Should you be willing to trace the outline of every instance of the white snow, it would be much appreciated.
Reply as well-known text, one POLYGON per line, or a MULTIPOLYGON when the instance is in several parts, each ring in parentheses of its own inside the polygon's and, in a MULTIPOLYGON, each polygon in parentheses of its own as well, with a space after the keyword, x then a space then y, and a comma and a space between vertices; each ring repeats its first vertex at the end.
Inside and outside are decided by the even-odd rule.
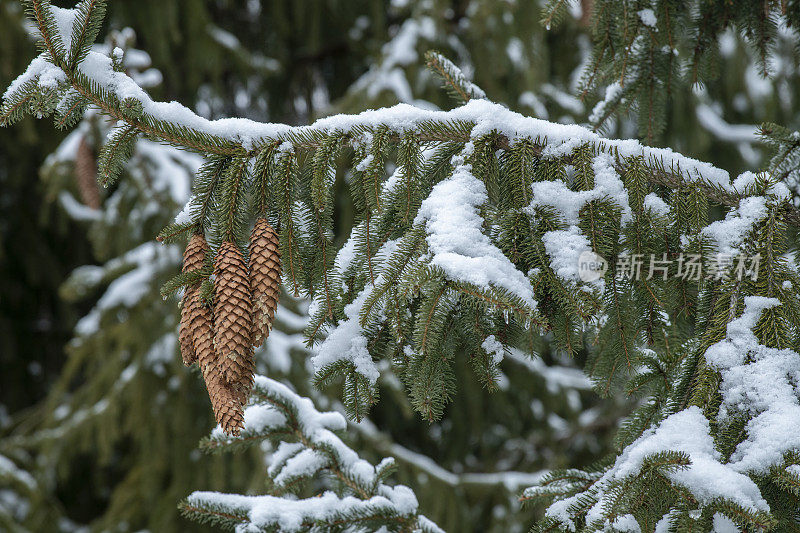
POLYGON ((285 486, 294 479, 310 476, 329 465, 327 457, 314 450, 306 448, 300 443, 291 443, 281 442, 278 449, 272 458, 273 462, 268 469, 268 473, 272 478, 274 483, 279 486, 285 486))
POLYGON ((662 516, 662 517, 656 524, 654 533, 669 533, 671 527, 675 512, 671 511, 662 516))
POLYGON ((94 209, 80 202, 70 193, 66 191, 61 191, 58 196, 59 202, 64 209, 73 220, 82 221, 96 221, 101 219, 102 215, 99 209, 94 209))
POLYGON ((442 269, 449 279, 470 283, 484 289, 492 287, 502 287, 517 296, 530 307, 536 307, 530 282, 491 241, 482 231, 483 220, 478 208, 489 200, 484 184, 473 175, 468 164, 457 166, 452 176, 435 185, 429 196, 423 201, 414 222, 415 226, 423 223, 427 234, 426 240, 431 256, 430 263, 442 269))
MULTIPOLYGON (((365 377, 374 386, 380 376, 378 368, 367 348, 367 339, 361 321, 362 308, 375 287, 369 282, 366 287, 344 308, 346 319, 340 322, 337 326, 325 339, 311 360, 315 372, 318 372, 328 365, 337 361, 346 360, 352 363, 356 372, 365 377)), ((345 245, 336 258, 336 266, 340 273, 344 272, 355 257, 356 240, 355 235, 363 225, 359 225, 353 232, 345 245)), ((398 240, 390 240, 383 244, 376 253, 374 259, 379 265, 387 260, 397 248, 398 240)), ((383 277, 380 273, 375 280, 375 285, 382 283, 383 277)), ((382 306, 373 310, 379 313, 382 306)))
MULTIPOLYGON (((319 471, 335 466, 344 476, 360 486, 373 487, 374 495, 364 500, 350 496, 342 498, 330 491, 308 499, 268 496, 246 496, 208 492, 195 492, 188 498, 190 505, 232 507, 249 518, 236 529, 245 532, 255 528, 280 527, 283 532, 305 530, 303 524, 333 519, 340 512, 380 512, 407 517, 415 517, 418 505, 416 498, 411 490, 401 485, 391 487, 377 482, 377 468, 360 457, 333 432, 346 430, 347 425, 343 416, 336 412, 319 412, 310 399, 299 396, 285 385, 266 377, 256 375, 253 392, 258 402, 245 410, 245 427, 240 437, 228 437, 218 427, 212 434, 213 439, 230 442, 275 430, 279 431, 294 430, 294 421, 290 426, 285 411, 292 412, 301 433, 296 442, 281 442, 276 450, 269 457, 268 473, 278 486, 290 486, 294 479, 312 476, 319 471)), ((394 461, 391 457, 380 462, 379 468, 386 467, 394 461)))
POLYGON ((576 225, 579 221, 579 210, 587 203, 600 197, 597 190, 587 191, 572 191, 563 181, 541 181, 532 183, 533 198, 526 211, 532 214, 536 207, 545 206, 553 208, 564 220, 568 225, 576 225))
POLYGON ((245 427, 250 431, 255 432, 262 432, 272 428, 278 427, 286 423, 286 417, 272 406, 260 404, 256 404, 246 408, 244 414, 245 427))
POLYGON ((173 223, 177 224, 182 225, 190 223, 193 219, 196 199, 195 196, 191 196, 188 201, 183 208, 176 216, 173 223))
MULTIPOLYGON (((537 207, 551 207, 569 227, 565 229, 554 230, 544 233, 542 240, 551 262, 551 267, 559 278, 569 282, 580 282, 579 261, 581 254, 592 251, 589 240, 578 227, 580 210, 590 201, 604 199, 610 200, 619 206, 622 212, 622 221, 626 223, 632 220, 627 191, 614 167, 612 158, 608 154, 600 153, 592 160, 595 186, 592 190, 573 191, 563 181, 542 181, 532 183, 533 199, 525 211, 534 216, 537 207)), ((602 291, 604 284, 602 278, 589 282, 602 291)))
POLYGON ((725 121, 713 108, 706 104, 701 103, 696 106, 695 111, 699 123, 714 136, 714 138, 726 141, 739 143, 743 142, 748 143, 758 142, 756 125, 731 124, 725 121))
POLYGON ((622 210, 622 222, 625 223, 632 221, 632 214, 629 202, 628 194, 619 175, 614 167, 614 162, 611 156, 602 153, 594 158, 593 165, 596 194, 607 196, 614 200, 622 210))
MULTIPOLYGON (((306 441, 333 451, 338 459, 340 467, 345 474, 365 485, 375 482, 375 468, 368 462, 359 458, 355 452, 343 443, 334 432, 346 429, 346 421, 341 414, 334 412, 319 412, 308 398, 301 397, 292 391, 287 386, 263 376, 256 376, 254 393, 256 397, 265 396, 278 399, 278 401, 289 406, 297 415, 297 420, 306 441)), ((280 428, 281 420, 270 410, 274 408, 257 405, 248 407, 245 411, 245 435, 261 432, 259 426, 263 428, 280 428), (259 411, 252 411, 257 406, 259 411)), ((312 454, 304 454, 295 462, 288 463, 281 468, 290 468, 289 473, 308 472, 312 464, 321 467, 320 457, 312 454)), ((227 439, 218 427, 213 436, 219 439, 227 439)), ((288 456, 295 449, 288 448, 283 451, 288 456)))
MULTIPOLYGON (((734 180, 732 185, 734 189, 740 193, 745 193, 747 187, 754 185, 757 178, 757 174, 750 171, 745 171, 734 180)), ((773 183, 766 192, 768 194, 773 195, 781 199, 787 199, 791 198, 792 194, 788 187, 783 181, 778 181, 780 182, 773 183)))
POLYGON ((104 268, 107 272, 128 265, 134 265, 133 269, 115 279, 108 287, 91 311, 81 319, 75 327, 76 334, 80 337, 88 336, 95 332, 100 324, 100 317, 104 311, 119 306, 131 308, 152 290, 152 285, 158 273, 180 262, 180 251, 175 247, 163 247, 157 242, 146 242, 131 250, 122 256, 108 262, 104 268))
POLYGON ((718 253, 725 255, 734 256, 738 252, 738 248, 749 231, 762 219, 768 214, 766 199, 762 197, 747 197, 740 201, 739 207, 729 212, 723 220, 714 222, 702 229, 701 234, 712 239, 716 245, 718 253))
POLYGON ((541 376, 545 382, 548 389, 552 392, 562 389, 590 390, 592 387, 592 383, 584 373, 579 369, 560 366, 549 366, 540 358, 529 355, 516 348, 511 347, 508 352, 508 359, 526 367, 530 371, 541 376))
POLYGON ((651 210, 655 214, 659 216, 666 217, 669 215, 670 208, 666 202, 662 199, 655 193, 650 193, 644 197, 644 207, 651 210))
POLYGON ((69 53, 72 43, 72 32, 76 17, 78 13, 76 9, 66 9, 50 5, 49 8, 52 15, 56 23, 56 25, 66 52, 69 53))
MULTIPOLYGON (((555 124, 517 114, 498 104, 482 99, 473 99, 463 106, 451 111, 435 111, 403 104, 377 110, 366 111, 357 115, 337 115, 321 119, 309 126, 293 127, 282 124, 259 123, 244 119, 223 119, 212 121, 203 118, 176 102, 156 102, 126 74, 113 71, 111 58, 92 50, 78 68, 88 77, 121 99, 133 98, 142 103, 144 113, 169 122, 187 127, 240 144, 247 149, 253 149, 295 133, 300 134, 311 131, 348 131, 359 125, 374 128, 385 125, 398 132, 412 130, 424 121, 462 120, 475 123, 473 137, 495 130, 511 139, 527 138, 544 142, 555 150, 559 146, 566 148, 585 142, 593 142, 606 152, 611 150, 623 157, 642 155, 646 161, 659 163, 692 181, 703 180, 729 190, 731 181, 728 173, 711 165, 677 154, 669 149, 645 147, 635 140, 607 140, 581 126, 555 124)), ((427 36, 435 30, 435 24, 428 18, 414 23, 415 27, 403 28, 392 43, 388 65, 399 65, 417 58, 411 43, 421 36, 427 36)), ((616 95, 621 87, 612 85, 607 89, 606 100, 616 95)), ((602 110, 599 103, 593 115, 602 110)), ((34 62, 31 66, 38 75, 34 62)), ((39 69, 48 68, 40 64, 39 69)))
MULTIPOLYGON (((540 88, 541 92, 555 101, 556 103, 567 111, 576 115, 581 115, 584 111, 584 104, 580 99, 569 93, 549 83, 544 83, 540 88)), ((522 103, 522 97, 520 97, 520 103, 522 103)), ((539 118, 546 118, 546 116, 542 116, 539 118)))
POLYGON ((598 123, 605 114, 610 103, 619 97, 623 89, 622 85, 618 82, 613 82, 606 87, 604 95, 604 98, 597 103, 592 110, 592 112, 588 118, 590 123, 594 124, 598 123))
POLYGON ((544 104, 533 92, 526 91, 519 95, 518 103, 522 106, 528 107, 532 109, 535 117, 545 120, 549 118, 549 114, 544 104))
POLYGON ((619 517, 613 522, 612 526, 615 531, 627 533, 641 533, 641 529, 638 523, 633 515, 628 514, 619 517))
POLYGON ((36 488, 36 483, 34 478, 27 472, 17 467, 11 460, 0 454, 0 475, 11 477, 25 485, 32 490, 36 488))
POLYGON ((631 209, 628 202, 628 196, 620 177, 614 168, 612 158, 606 154, 599 154, 593 160, 592 164, 595 187, 591 190, 572 191, 563 181, 541 181, 532 183, 533 199, 525 211, 533 215, 536 207, 546 206, 554 209, 563 219, 567 225, 577 225, 580 221, 579 212, 588 202, 605 198, 609 199, 618 205, 622 211, 622 222, 629 222, 631 218, 631 209))
POLYGON ((484 340, 481 345, 484 351, 491 356, 491 358, 494 364, 499 364, 503 360, 504 354, 504 348, 502 343, 498 341, 494 335, 489 335, 484 340))
POLYGON ((725 516, 719 513, 715 513, 713 517, 713 533, 740 533, 741 530, 739 528, 732 520, 725 516))
POLYGON ((605 474, 603 479, 619 479, 638 473, 644 460, 649 456, 662 451, 678 451, 686 453, 690 457, 691 463, 687 468, 674 470, 667 474, 672 481, 686 487, 700 503, 710 504, 715 498, 724 498, 735 502, 748 509, 754 510, 769 511, 769 506, 763 498, 757 485, 748 477, 732 467, 721 462, 721 455, 715 448, 708 421, 699 408, 693 406, 669 416, 654 429, 649 429, 619 455, 613 467, 605 474))
POLYGON ((337 361, 344 360, 350 361, 354 365, 355 371, 363 376, 373 385, 377 382, 380 373, 367 348, 367 340, 360 322, 360 311, 371 292, 371 286, 361 291, 357 297, 345 307, 344 311, 347 319, 339 323, 337 327, 328 335, 320 346, 318 353, 312 357, 313 371, 318 372, 328 365, 337 361))
POLYGON ((11 83, 3 94, 3 101, 7 100, 17 93, 29 82, 37 80, 40 85, 44 78, 44 83, 43 87, 54 87, 57 83, 66 79, 65 74, 59 69, 45 59, 44 54, 33 59, 25 71, 13 81, 11 83))
POLYGON ((466 77, 462 70, 445 57, 440 55, 439 57, 439 61, 442 65, 450 74, 457 86, 465 87, 468 93, 471 98, 486 98, 485 92, 479 87, 466 77))
POLYGON ((752 331, 763 312, 780 305, 778 299, 759 297, 745 297, 745 312, 728 324, 726 338, 710 347, 705 354, 707 363, 720 370, 722 378, 720 389, 723 399, 719 415, 720 422, 725 423, 729 417, 735 417, 738 412, 750 415, 745 427, 747 438, 738 445, 730 459, 731 466, 737 471, 763 473, 782 461, 785 452, 800 448, 800 434, 795 431, 785 431, 789 427, 800 427, 800 393, 795 385, 800 374, 800 355, 789 349, 775 349, 760 344, 752 331))
POLYGON ((577 226, 571 226, 566 230, 556 230, 547 232, 541 237, 550 261, 551 267, 558 277, 564 280, 579 283, 581 280, 579 272, 579 258, 583 253, 592 251, 588 238, 582 234, 577 226))
POLYGON ((381 63, 372 67, 352 85, 350 90, 353 94, 364 90, 370 98, 374 98, 383 90, 393 93, 399 102, 414 103, 420 106, 430 106, 428 102, 414 100, 412 90, 403 68, 420 60, 417 51, 420 40, 430 41, 436 37, 436 26, 434 20, 426 15, 422 17, 406 19, 392 39, 383 46, 381 63))
POLYGON ((650 27, 655 28, 657 24, 657 17, 652 9, 647 8, 641 10, 637 13, 642 23, 646 26, 650 27))
POLYGON ((400 514, 406 516, 414 515, 418 506, 416 498, 411 490, 402 485, 392 488, 384 486, 380 495, 364 500, 349 496, 342 498, 329 491, 312 498, 293 500, 272 496, 247 496, 214 492, 194 492, 186 499, 189 504, 195 506, 217 506, 232 507, 248 516, 248 524, 236 530, 243 532, 277 527, 282 531, 291 532, 308 530, 304 524, 334 520, 339 513, 371 513, 400 514))
POLYGON ((360 222, 354 229, 345 244, 341 247, 337 253, 334 264, 336 270, 340 275, 345 273, 352 264, 356 257, 356 247, 357 245, 355 236, 357 231, 362 231, 364 228, 364 223, 360 222))

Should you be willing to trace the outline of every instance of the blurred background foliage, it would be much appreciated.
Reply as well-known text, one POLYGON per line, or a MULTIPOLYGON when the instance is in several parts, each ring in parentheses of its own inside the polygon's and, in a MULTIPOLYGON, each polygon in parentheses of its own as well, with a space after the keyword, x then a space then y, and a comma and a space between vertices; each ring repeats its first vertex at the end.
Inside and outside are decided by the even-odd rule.
MULTIPOLYGON (((176 346, 177 300, 162 301, 158 287, 179 269, 180 248, 155 244, 153 238, 185 203, 197 158, 150 141, 141 141, 123 179, 111 190, 96 189, 89 169, 108 124, 91 112, 69 136, 46 122, 27 119, 0 134, 0 530, 21 531, 193 531, 205 528, 180 518, 175 504, 193 489, 259 493, 264 479, 259 465, 270 448, 231 457, 201 456, 195 445, 213 426, 207 398, 197 371, 182 367, 176 346)), ((540 2, 515 0, 139 0, 108 3, 107 44, 126 48, 127 65, 157 100, 178 100, 210 118, 239 116, 301 125, 321 116, 405 102, 430 108, 449 108, 455 105, 424 65, 423 52, 436 48, 455 62, 494 100, 525 114, 560 122, 585 123, 599 95, 578 93, 580 74, 592 48, 586 13, 591 1, 572 2, 570 19, 551 32, 540 23, 540 2)), ((577 370, 583 363, 551 351, 546 337, 532 340, 533 357, 506 357, 500 391, 489 394, 475 379, 466 360, 458 361, 459 392, 441 421, 429 425, 412 412, 399 383, 386 368, 381 381, 382 400, 367 420, 348 431, 349 442, 367 456, 395 455, 401 464, 397 479, 416 490, 422 512, 450 531, 525 531, 540 509, 520 509, 518 495, 544 468, 589 464, 609 452, 616 420, 630 405, 600 401, 577 370)), ((728 33, 721 47, 719 77, 702 86, 672 91, 665 131, 655 142, 737 172, 763 165, 765 152, 757 142, 754 124, 768 120, 796 128, 797 117, 787 115, 800 87, 793 62, 778 63, 773 79, 754 79, 753 62, 736 34, 728 33)), ((337 390, 313 391, 302 334, 307 303, 284 294, 272 337, 258 354, 259 371, 286 382, 325 409, 340 409, 337 390)), ((36 52, 17 0, 0 0, 0 85, 7 86, 36 52)), ((336 226, 340 244, 354 219, 347 198, 346 172, 341 172, 336 226)), ((636 120, 618 116, 604 128, 608 136, 637 137, 636 120)))

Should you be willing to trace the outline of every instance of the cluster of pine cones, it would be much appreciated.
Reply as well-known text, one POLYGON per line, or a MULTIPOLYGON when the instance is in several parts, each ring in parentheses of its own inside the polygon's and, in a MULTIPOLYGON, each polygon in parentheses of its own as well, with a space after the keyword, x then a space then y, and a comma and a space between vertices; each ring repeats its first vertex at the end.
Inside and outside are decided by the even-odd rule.
MULTIPOLYGON (((182 358, 187 367, 197 361, 202 372, 217 422, 228 435, 238 435, 244 424, 243 411, 253 384, 255 366, 253 354, 254 346, 260 346, 270 333, 279 296, 281 267, 278 235, 266 219, 260 218, 256 222, 252 232, 249 247, 249 267, 237 246, 231 242, 223 242, 218 251, 214 266, 215 286, 212 309, 201 299, 199 282, 187 287, 183 297, 179 336, 182 358)), ((189 272, 203 267, 209 248, 202 234, 193 234, 187 246, 183 260, 183 272, 189 272)))

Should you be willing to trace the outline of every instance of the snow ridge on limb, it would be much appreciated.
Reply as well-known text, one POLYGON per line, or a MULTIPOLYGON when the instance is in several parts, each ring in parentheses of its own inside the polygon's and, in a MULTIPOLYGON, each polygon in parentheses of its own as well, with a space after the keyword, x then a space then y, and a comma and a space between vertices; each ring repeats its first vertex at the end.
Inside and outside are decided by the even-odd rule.
MULTIPOLYGON (((354 115, 338 115, 321 119, 310 125, 296 127, 274 123, 261 123, 239 118, 207 120, 177 102, 156 102, 129 76, 115 68, 114 58, 88 49, 69 57, 83 58, 73 65, 65 60, 64 43, 84 47, 85 41, 72 38, 76 34, 82 34, 78 12, 85 2, 81 2, 76 11, 56 8, 41 0, 30 0, 29 7, 32 17, 42 33, 45 52, 33 61, 28 70, 14 81, 5 92, 0 110, 0 124, 15 122, 30 108, 39 116, 50 115, 62 98, 78 92, 85 100, 99 106, 103 111, 146 134, 195 151, 226 156, 254 156, 266 146, 287 141, 294 145, 308 148, 319 146, 327 135, 336 132, 350 137, 346 142, 351 142, 365 128, 387 127, 396 134, 412 132, 423 140, 451 140, 452 136, 433 131, 432 125, 445 126, 449 123, 467 123, 475 136, 490 131, 498 132, 501 144, 512 145, 523 139, 530 139, 547 148, 548 154, 563 153, 580 144, 588 142, 620 157, 642 156, 648 164, 668 176, 654 176, 654 180, 701 182, 709 188, 708 193, 729 204, 737 200, 738 193, 726 171, 677 153, 667 148, 651 148, 633 140, 609 140, 581 126, 557 124, 521 115, 481 97, 479 89, 470 89, 476 94, 466 105, 451 111, 431 111, 404 104, 354 115), (72 34, 66 29, 73 26, 61 21, 74 20, 72 34)), ((91 25, 104 15, 104 10, 94 10, 87 19, 91 25)))
POLYGON ((219 426, 200 446, 209 452, 229 451, 255 445, 266 439, 278 445, 271 456, 267 473, 270 481, 271 495, 249 496, 198 491, 191 494, 180 506, 184 514, 198 520, 248 531, 304 531, 316 528, 321 530, 343 524, 351 524, 349 531, 373 531, 384 527, 386 531, 441 531, 436 525, 418 513, 418 502, 413 492, 403 485, 389 486, 384 482, 395 469, 394 459, 388 457, 375 466, 361 458, 335 434, 346 429, 346 420, 337 412, 319 412, 309 399, 299 396, 283 384, 262 376, 256 376, 253 392, 253 402, 245 411, 245 426, 238 437, 227 436, 219 426), (328 489, 312 498, 297 498, 293 493, 324 473, 328 489))

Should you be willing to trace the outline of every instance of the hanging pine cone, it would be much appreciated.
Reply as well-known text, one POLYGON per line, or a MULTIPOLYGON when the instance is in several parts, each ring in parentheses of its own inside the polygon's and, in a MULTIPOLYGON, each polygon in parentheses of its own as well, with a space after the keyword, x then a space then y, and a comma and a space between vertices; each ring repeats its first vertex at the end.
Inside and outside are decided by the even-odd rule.
POLYGON ((190 328, 192 340, 210 399, 216 420, 226 434, 237 436, 244 424, 243 417, 243 406, 240 393, 224 380, 218 366, 213 339, 213 317, 210 309, 203 304, 199 291, 196 291, 190 301, 197 312, 190 328))
POLYGON ((93 209, 99 209, 101 205, 101 198, 97 180, 97 167, 95 158, 92 149, 84 136, 81 140, 78 146, 75 159, 75 178, 79 193, 83 204, 93 209))
POLYGON ((253 303, 253 320, 251 336, 252 344, 259 347, 268 336, 271 330, 280 294, 281 260, 278 234, 265 218, 258 218, 252 231, 249 248, 250 260, 250 285, 253 303))
MULTIPOLYGON (((182 301, 181 319, 179 329, 179 340, 182 358, 185 365, 190 366, 198 359, 192 338, 192 332, 197 326, 197 321, 202 320, 201 311, 198 307, 200 298, 195 298, 199 291, 199 282, 186 287, 182 301)), ((202 268, 208 248, 204 238, 199 234, 195 234, 191 237, 184 254, 182 272, 188 272, 202 268)))
POLYGON ((252 386, 254 371, 254 364, 250 334, 252 326, 252 306, 248 278, 247 266, 237 246, 230 242, 222 242, 215 263, 215 300, 214 317, 215 321, 214 342, 217 364, 225 381, 232 386, 241 396, 243 404, 252 386))

